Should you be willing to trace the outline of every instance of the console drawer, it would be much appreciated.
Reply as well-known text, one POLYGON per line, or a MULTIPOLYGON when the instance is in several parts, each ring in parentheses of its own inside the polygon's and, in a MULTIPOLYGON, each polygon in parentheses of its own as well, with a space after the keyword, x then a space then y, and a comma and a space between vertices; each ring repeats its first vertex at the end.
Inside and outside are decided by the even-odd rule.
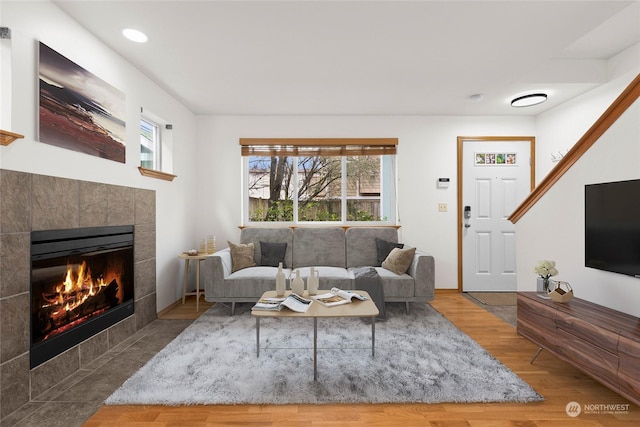
POLYGON ((601 328, 585 320, 563 313, 559 312, 556 320, 558 328, 563 330, 574 336, 579 337, 611 353, 617 354, 619 334, 611 330, 601 328))
POLYGON ((616 391, 620 388, 617 386, 619 359, 617 354, 609 352, 597 346, 559 328, 557 332, 558 340, 557 353, 584 372, 604 383, 616 391))

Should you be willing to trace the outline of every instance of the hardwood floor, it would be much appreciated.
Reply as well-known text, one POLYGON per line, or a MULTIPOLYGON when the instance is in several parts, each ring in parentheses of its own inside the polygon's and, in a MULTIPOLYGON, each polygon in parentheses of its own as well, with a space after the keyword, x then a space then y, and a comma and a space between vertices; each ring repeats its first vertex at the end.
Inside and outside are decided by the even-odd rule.
MULTIPOLYGON (((202 426, 235 425, 280 426, 441 426, 447 427, 468 426, 518 426, 522 427, 545 426, 640 426, 640 408, 553 356, 543 351, 532 366, 529 362, 536 350, 536 346, 518 335, 513 327, 457 293, 438 293, 430 304, 544 396, 545 402, 522 404, 407 404, 345 405, 231 405, 170 407, 166 406, 104 406, 85 423, 85 427, 130 426, 202 426), (571 402, 580 403, 582 411, 577 417, 567 416, 566 407, 571 402), (604 405, 618 405, 619 414, 612 413, 612 408, 604 405)), ((195 315, 195 301, 190 307, 190 303, 176 307, 161 317, 185 319, 195 315)))

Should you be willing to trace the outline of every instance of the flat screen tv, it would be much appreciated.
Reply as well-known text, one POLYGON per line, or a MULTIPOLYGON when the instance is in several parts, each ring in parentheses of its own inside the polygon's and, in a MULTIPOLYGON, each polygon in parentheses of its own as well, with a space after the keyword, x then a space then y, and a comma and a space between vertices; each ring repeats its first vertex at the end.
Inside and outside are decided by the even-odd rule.
POLYGON ((586 185, 585 190, 585 266, 593 268, 632 276, 640 277, 640 180, 625 181, 586 185))

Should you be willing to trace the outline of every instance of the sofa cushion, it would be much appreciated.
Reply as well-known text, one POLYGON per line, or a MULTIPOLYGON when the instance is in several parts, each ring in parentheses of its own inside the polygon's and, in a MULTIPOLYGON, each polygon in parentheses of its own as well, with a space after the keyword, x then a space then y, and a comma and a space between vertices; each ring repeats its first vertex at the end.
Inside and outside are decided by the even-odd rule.
POLYGON ((293 250, 293 268, 312 266, 346 267, 345 258, 345 233, 343 229, 339 227, 301 227, 294 229, 293 250))
MULTIPOLYGON (((277 267, 259 266, 255 266, 237 271, 228 276, 225 280, 224 296, 228 298, 255 298, 256 301, 265 291, 275 290, 275 278, 277 271, 277 267)), ((285 277, 289 277, 291 271, 288 269, 284 269, 285 277)))
POLYGON ((284 265, 290 268, 293 264, 293 260, 292 256, 293 252, 293 232, 291 228, 287 227, 247 227, 241 230, 240 242, 245 244, 252 243, 254 244, 254 258, 257 264, 261 265, 261 242, 282 243, 287 243, 287 247, 285 252, 284 265))
POLYGON ((413 277, 406 273, 401 275, 397 275, 394 273, 381 267, 377 267, 376 270, 379 274, 383 289, 384 289, 385 299, 389 300, 393 299, 412 298, 414 297, 415 281, 413 277))
POLYGON ((408 249, 393 248, 386 259, 382 264, 382 267, 398 275, 404 274, 408 269, 413 259, 415 252, 416 248, 406 248, 408 249))
POLYGON ((242 269, 249 267, 255 266, 254 257, 254 243, 244 244, 236 244, 232 242, 228 241, 228 244, 231 252, 232 266, 232 273, 242 269))
MULTIPOLYGON (((314 266, 314 270, 318 272, 319 276, 319 289, 325 290, 329 290, 333 287, 348 290, 353 289, 354 283, 354 277, 351 271, 340 267, 318 266, 314 266)), ((300 271, 301 276, 306 284, 309 276, 310 267, 304 267, 295 269, 300 271)))
POLYGON ((388 256, 393 249, 396 248, 403 249, 405 244, 394 242, 390 242, 379 238, 375 238, 377 253, 377 262, 374 266, 381 266, 388 256))
POLYGON ((349 227, 345 233, 346 241, 346 259, 347 267, 380 266, 384 258, 378 263, 376 242, 376 238, 391 242, 398 242, 398 231, 392 227, 349 227))
POLYGON ((279 263, 283 263, 283 267, 286 268, 285 255, 287 247, 287 243, 276 243, 270 242, 260 241, 260 249, 261 253, 260 264, 262 266, 267 266, 278 267, 279 263))

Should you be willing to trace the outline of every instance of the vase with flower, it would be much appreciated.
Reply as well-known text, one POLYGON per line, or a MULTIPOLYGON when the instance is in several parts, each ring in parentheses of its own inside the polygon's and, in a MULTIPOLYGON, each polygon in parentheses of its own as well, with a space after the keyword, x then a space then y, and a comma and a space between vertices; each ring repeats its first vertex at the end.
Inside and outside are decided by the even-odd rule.
POLYGON ((542 260, 538 262, 534 269, 534 270, 538 275, 542 284, 542 289, 538 289, 538 292, 542 292, 545 294, 549 294, 550 277, 558 274, 558 271, 555 265, 555 261, 542 260))

